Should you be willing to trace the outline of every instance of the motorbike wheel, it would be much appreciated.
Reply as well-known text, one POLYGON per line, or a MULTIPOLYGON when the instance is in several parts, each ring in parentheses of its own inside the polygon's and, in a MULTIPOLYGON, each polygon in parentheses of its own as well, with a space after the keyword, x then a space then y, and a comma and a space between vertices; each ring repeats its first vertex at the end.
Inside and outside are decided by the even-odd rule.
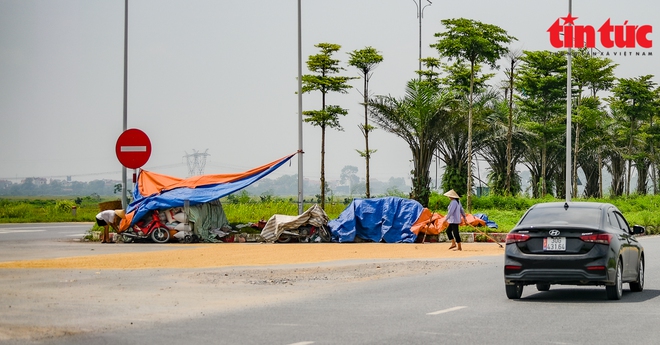
POLYGON ((134 242, 134 239, 132 237, 120 234, 119 236, 120 242, 125 243, 130 243, 134 242))
POLYGON ((292 237, 288 236, 280 236, 277 240, 277 242, 282 243, 287 243, 291 242, 292 237))
POLYGON ((331 236, 329 228, 327 228, 327 226, 323 225, 325 226, 320 227, 318 232, 323 242, 331 242, 331 236))
POLYGON ((164 228, 160 227, 153 230, 150 236, 153 242, 158 243, 165 243, 169 241, 170 237, 169 231, 164 228))

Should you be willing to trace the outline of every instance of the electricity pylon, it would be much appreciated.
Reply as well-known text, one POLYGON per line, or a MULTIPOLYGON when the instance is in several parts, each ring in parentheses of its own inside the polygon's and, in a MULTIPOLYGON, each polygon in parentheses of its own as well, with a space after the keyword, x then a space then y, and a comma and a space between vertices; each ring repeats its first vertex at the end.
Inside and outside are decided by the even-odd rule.
POLYGON ((207 153, 208 149, 207 149, 202 153, 198 152, 197 150, 193 150, 194 153, 190 154, 186 153, 185 157, 186 159, 189 172, 189 177, 203 175, 206 162, 206 157, 210 155, 207 153))

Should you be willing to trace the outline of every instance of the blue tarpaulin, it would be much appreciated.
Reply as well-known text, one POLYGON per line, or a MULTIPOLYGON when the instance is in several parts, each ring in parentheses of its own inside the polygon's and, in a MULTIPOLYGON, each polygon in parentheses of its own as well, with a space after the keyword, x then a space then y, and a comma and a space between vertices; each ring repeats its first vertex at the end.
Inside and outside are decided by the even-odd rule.
POLYGON ((206 175, 202 175, 183 179, 142 170, 139 174, 133 193, 134 200, 127 208, 126 218, 122 223, 121 229, 125 229, 134 224, 146 215, 155 210, 177 207, 183 207, 186 201, 192 206, 216 200, 247 187, 275 170, 290 160, 295 153, 242 173, 206 175))
POLYGON ((481 214, 475 214, 474 217, 478 218, 484 221, 485 221, 487 227, 492 228, 498 228, 498 226, 495 222, 488 219, 487 215, 483 214, 479 213, 481 214))
POLYGON ((365 241, 395 243, 413 243, 417 237, 411 230, 412 225, 417 221, 424 208, 420 203, 414 200, 395 197, 382 197, 384 198, 360 199, 354 199, 350 205, 340 214, 338 218, 329 222, 333 242, 354 242, 356 237, 365 241))

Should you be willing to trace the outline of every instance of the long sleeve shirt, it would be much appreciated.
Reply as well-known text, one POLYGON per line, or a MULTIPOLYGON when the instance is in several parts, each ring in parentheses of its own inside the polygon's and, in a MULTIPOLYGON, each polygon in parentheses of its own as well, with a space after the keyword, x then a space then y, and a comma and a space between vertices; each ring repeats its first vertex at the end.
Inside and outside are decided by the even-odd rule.
POLYGON ((461 224, 462 220, 466 215, 464 210, 458 199, 452 199, 448 207, 448 212, 446 218, 447 222, 451 224, 461 224))

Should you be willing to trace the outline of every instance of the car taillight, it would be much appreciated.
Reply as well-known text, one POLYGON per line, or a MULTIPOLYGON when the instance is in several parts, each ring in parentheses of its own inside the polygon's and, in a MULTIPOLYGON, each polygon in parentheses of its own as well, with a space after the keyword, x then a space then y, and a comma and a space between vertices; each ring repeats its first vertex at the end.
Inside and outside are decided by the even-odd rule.
POLYGON ((604 266, 588 266, 587 269, 588 270, 594 271, 597 270, 604 270, 607 268, 604 266))
POLYGON ((612 238, 612 234, 593 234, 589 235, 581 235, 580 239, 585 242, 604 244, 610 244, 612 238))
POLYGON ((506 242, 507 244, 512 243, 524 242, 528 240, 529 240, 530 236, 527 234, 513 233, 509 233, 506 238, 506 242))

